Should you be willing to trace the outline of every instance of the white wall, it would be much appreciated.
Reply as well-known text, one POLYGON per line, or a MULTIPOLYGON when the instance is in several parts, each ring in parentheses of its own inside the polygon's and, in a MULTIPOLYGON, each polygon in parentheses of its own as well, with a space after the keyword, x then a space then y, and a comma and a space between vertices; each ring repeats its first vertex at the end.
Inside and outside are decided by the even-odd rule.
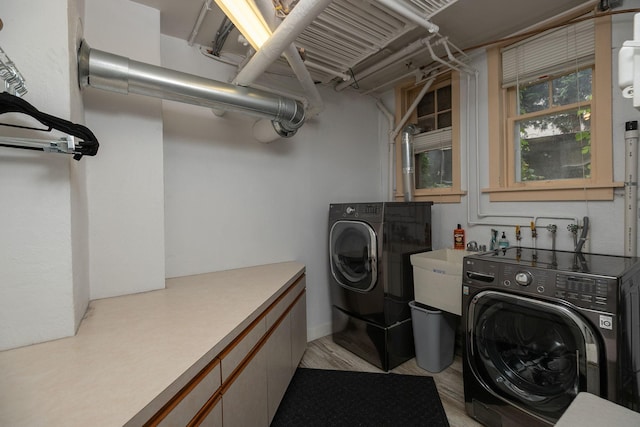
MULTIPOLYGON (((433 232, 434 248, 453 247, 453 230, 458 222, 466 229, 467 242, 474 240, 489 247, 491 228, 505 232, 511 244, 515 244, 515 225, 528 226, 522 229, 522 246, 533 246, 528 224, 531 220, 527 218, 505 218, 485 215, 504 215, 511 214, 525 216, 577 217, 581 222, 584 216, 590 217, 590 234, 585 250, 600 253, 623 255, 624 220, 623 189, 616 190, 614 201, 541 202, 519 203, 490 203, 486 194, 480 194, 479 212, 484 215, 478 215, 478 188, 485 188, 489 186, 488 170, 487 85, 486 57, 482 54, 474 58, 472 66, 479 71, 478 88, 478 108, 479 118, 476 139, 475 114, 475 79, 469 85, 472 110, 463 112, 461 129, 463 183, 468 173, 471 179, 466 189, 468 194, 460 204, 434 205, 434 224, 440 224, 433 232), (476 155, 479 159, 480 171, 479 185, 476 185, 476 155), (468 163, 466 150, 469 143, 471 149, 468 163), (467 139, 467 123, 469 123, 470 135, 467 139)), ((623 99, 617 84, 617 60, 619 48, 624 41, 633 39, 632 28, 633 14, 613 16, 613 43, 612 56, 613 78, 613 112, 614 181, 624 182, 624 122, 631 120, 639 120, 640 114, 633 109, 629 100, 623 99)), ((566 228, 572 221, 539 218, 537 246, 541 248, 552 248, 551 234, 545 227, 552 223, 557 225, 557 249, 573 250, 573 238, 566 228)), ((463 78, 462 93, 462 106, 467 103, 467 81, 463 78)), ((632 7, 625 2, 625 7, 632 7)))
MULTIPOLYGON (((112 93, 88 87, 83 92, 87 124, 97 136, 101 144, 98 155, 86 162, 89 223, 90 281, 90 296, 94 299, 164 288, 164 218, 162 124, 161 101, 153 98, 112 93)), ((90 47, 151 64, 160 64, 160 15, 157 10, 126 0, 86 0, 86 12, 84 26, 85 37, 90 47)))
MULTIPOLYGON (((0 350, 66 336, 73 335, 88 301, 88 294, 83 291, 83 255, 78 256, 78 266, 73 265, 72 239, 76 240, 86 219, 86 213, 74 208, 82 204, 82 189, 71 185, 71 175, 79 172, 68 156, 0 148, 0 222, 2 226, 0 235, 0 350)), ((27 5, 21 0, 5 0, 0 3, 0 16, 5 24, 0 34, 0 45, 17 66, 25 78, 30 92, 23 98, 41 111, 63 118, 77 120, 81 109, 78 92, 72 87, 76 60, 74 51, 69 49, 76 37, 76 25, 81 3, 67 0, 33 0, 27 5)), ((15 135, 33 138, 57 139, 60 135, 56 132, 52 135, 39 132, 20 132, 4 127, 0 131, 2 135, 15 135)), ((40 125, 20 114, 4 114, 1 121, 31 125, 40 125)), ((82 253, 82 241, 78 238, 78 248, 82 253)))
MULTIPOLYGON (((159 288, 170 277, 295 259, 307 265, 309 338, 329 333, 330 311, 327 269, 327 213, 329 202, 386 200, 387 122, 372 98, 320 88, 327 107, 321 115, 305 124, 294 138, 263 145, 253 140, 249 129, 253 119, 235 113, 216 118, 208 109, 130 95, 113 94, 93 89, 83 90, 87 124, 102 142, 98 156, 77 163, 64 156, 0 148, 0 220, 2 224, 0 252, 0 350, 72 334, 89 298, 98 298, 159 288)), ((75 84, 75 41, 82 30, 91 47, 227 82, 233 70, 200 55, 184 41, 159 35, 159 12, 126 0, 109 1, 86 0, 86 20, 78 26, 83 0, 5 0, 0 3, 0 15, 5 25, 0 35, 0 43, 26 76, 30 91, 25 99, 50 114, 81 120, 82 107, 75 84)), ((491 203, 481 194, 481 212, 590 217, 592 226, 589 250, 622 254, 623 208, 620 190, 614 202, 530 203, 491 203)), ((505 230, 513 242, 513 220, 490 218, 496 225, 471 225, 481 220, 475 215, 477 191, 473 179, 461 204, 434 205, 434 248, 451 246, 452 230, 460 222, 467 230, 467 239, 488 245, 490 228, 505 230)), ((475 150, 475 108, 462 114, 473 122, 469 139, 463 126, 463 178, 475 176, 475 156, 479 156, 481 188, 487 186, 486 64, 483 56, 477 56, 473 65, 480 71, 478 145, 475 150), (473 161, 466 163, 469 142, 473 161)), ((614 81, 614 180, 623 181, 624 148, 623 123, 639 117, 628 101, 622 99, 614 81)), ((632 37, 631 15, 614 16, 614 22, 626 23, 614 28, 613 68, 616 76, 617 47, 632 37)), ((567 250, 573 245, 565 222, 558 221, 558 248, 567 250)), ((539 247, 550 247, 549 235, 541 229, 539 247)), ((392 109, 393 101, 387 92, 384 103, 392 109)), ((528 232, 522 244, 530 244, 528 232)))
MULTIPOLYGON (((328 207, 330 202, 377 201, 383 198, 386 161, 381 160, 379 151, 387 149, 380 145, 379 121, 381 117, 372 98, 338 93, 320 88, 327 109, 317 117, 307 122, 294 137, 264 145, 252 139, 250 128, 255 119, 232 113, 217 118, 209 109, 170 102, 163 102, 165 161, 166 275, 170 277, 291 260, 299 261, 307 265, 308 321, 310 338, 331 332, 327 268, 328 207)), ((226 82, 230 76, 231 69, 203 56, 183 40, 162 36, 163 66, 226 82)))

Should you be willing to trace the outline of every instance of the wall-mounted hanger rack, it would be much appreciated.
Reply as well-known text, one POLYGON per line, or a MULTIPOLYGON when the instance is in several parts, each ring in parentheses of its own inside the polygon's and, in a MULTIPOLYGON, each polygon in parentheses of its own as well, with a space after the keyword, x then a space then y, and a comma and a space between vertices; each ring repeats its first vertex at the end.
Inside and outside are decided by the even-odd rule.
POLYGON ((0 79, 4 81, 5 91, 18 96, 22 96, 27 93, 27 90, 24 78, 15 65, 0 46, 0 79))
POLYGON ((56 139, 38 139, 0 136, 0 146, 4 147, 34 150, 52 153, 72 154, 77 161, 84 155, 93 156, 97 154, 99 144, 95 136, 87 127, 41 112, 20 97, 27 93, 25 79, 14 64, 0 46, 0 80, 4 81, 4 92, 0 93, 0 114, 9 113, 21 113, 32 117, 47 128, 41 129, 4 123, 0 123, 0 126, 23 128, 37 131, 50 132, 53 128, 69 135, 56 139))

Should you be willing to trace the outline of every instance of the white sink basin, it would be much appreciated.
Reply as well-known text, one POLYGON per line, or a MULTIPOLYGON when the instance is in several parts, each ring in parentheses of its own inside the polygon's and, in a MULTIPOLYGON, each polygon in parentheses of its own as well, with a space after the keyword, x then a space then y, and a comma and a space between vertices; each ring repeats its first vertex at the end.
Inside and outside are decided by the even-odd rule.
POLYGON ((457 315, 461 315, 461 293, 462 281, 463 259, 466 254, 464 250, 443 249, 434 251, 414 254, 410 256, 413 269, 415 301, 457 315))

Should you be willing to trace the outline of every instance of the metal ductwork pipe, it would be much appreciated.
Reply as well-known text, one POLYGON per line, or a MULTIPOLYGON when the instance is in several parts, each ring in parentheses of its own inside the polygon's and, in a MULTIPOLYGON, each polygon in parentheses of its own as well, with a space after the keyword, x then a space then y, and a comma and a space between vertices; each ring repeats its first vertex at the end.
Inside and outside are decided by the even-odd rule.
POLYGON ((92 87, 124 94, 131 93, 206 107, 239 112, 254 116, 271 120, 275 132, 281 137, 292 137, 303 124, 305 119, 305 111, 301 102, 262 91, 220 82, 189 74, 157 66, 134 61, 128 58, 90 48, 84 39, 80 47, 78 57, 80 87, 92 87))
POLYGON ((413 201, 413 190, 415 182, 415 163, 413 145, 413 135, 417 133, 419 128, 412 124, 405 127, 401 135, 401 151, 402 167, 403 187, 404 201, 413 201))

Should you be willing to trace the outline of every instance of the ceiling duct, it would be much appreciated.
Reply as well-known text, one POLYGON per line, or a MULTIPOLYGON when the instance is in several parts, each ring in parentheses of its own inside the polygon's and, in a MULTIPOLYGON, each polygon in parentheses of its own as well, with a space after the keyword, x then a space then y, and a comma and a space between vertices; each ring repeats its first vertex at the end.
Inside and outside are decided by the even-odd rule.
MULTIPOLYGON (((157 66, 134 61, 128 58, 90 48, 84 39, 79 49, 78 60, 80 85, 84 88, 88 86, 114 92, 125 94, 131 93, 206 107, 239 112, 271 120, 274 136, 285 137, 292 137, 305 121, 305 111, 301 102, 266 92, 216 81, 193 75, 157 66)), ((258 140, 266 140, 262 134, 258 140)), ((264 132, 264 127, 259 128, 264 132)))

